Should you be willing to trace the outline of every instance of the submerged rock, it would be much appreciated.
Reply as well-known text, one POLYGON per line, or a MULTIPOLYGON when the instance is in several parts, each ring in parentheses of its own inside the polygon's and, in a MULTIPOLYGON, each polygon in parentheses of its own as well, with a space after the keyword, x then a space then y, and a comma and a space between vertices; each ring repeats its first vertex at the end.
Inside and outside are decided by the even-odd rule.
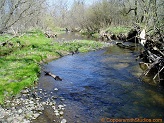
POLYGON ((67 122, 66 119, 62 119, 61 123, 66 123, 67 122))
POLYGON ((59 114, 62 115, 65 113, 62 111, 60 111, 59 114))
POLYGON ((61 115, 57 112, 57 113, 54 114, 57 116, 61 115))
POLYGON ((64 109, 64 106, 63 105, 59 105, 58 107, 60 111, 63 107, 64 109))
POLYGON ((54 91, 58 91, 58 88, 54 88, 54 91))

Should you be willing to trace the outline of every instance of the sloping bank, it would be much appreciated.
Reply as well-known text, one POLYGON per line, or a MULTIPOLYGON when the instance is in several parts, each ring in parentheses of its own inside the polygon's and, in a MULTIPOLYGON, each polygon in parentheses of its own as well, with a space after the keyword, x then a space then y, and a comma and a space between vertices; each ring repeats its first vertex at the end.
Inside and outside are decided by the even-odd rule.
POLYGON ((11 98, 13 96, 20 93, 20 91, 26 87, 34 86, 34 85, 38 80, 38 78, 41 68, 40 64, 46 61, 47 60, 58 58, 65 55, 75 52, 87 52, 91 50, 95 50, 101 48, 106 47, 109 45, 106 43, 93 41, 85 40, 79 40, 67 42, 55 42, 55 39, 46 38, 44 34, 43 33, 39 31, 35 32, 26 33, 26 34, 20 37, 15 37, 8 41, 5 44, 3 43, 11 37, 7 35, 0 36, 0 71, 1 71, 0 78, 0 104, 3 104, 5 99, 11 98))

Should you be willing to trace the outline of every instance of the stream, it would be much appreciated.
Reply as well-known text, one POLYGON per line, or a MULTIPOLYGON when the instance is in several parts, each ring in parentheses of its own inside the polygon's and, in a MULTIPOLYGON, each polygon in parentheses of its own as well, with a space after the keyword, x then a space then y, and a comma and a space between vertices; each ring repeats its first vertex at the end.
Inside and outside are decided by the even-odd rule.
MULTIPOLYGON (((162 88, 155 86, 149 84, 140 80, 139 77, 143 71, 139 67, 138 63, 135 59, 138 52, 122 49, 116 46, 112 46, 110 47, 96 51, 92 51, 88 53, 80 53, 78 54, 65 56, 61 58, 48 63, 43 66, 43 70, 50 71, 50 72, 59 76, 64 80, 60 81, 56 81, 49 76, 45 76, 43 72, 41 74, 38 85, 38 89, 46 90, 48 96, 45 97, 45 101, 49 97, 53 96, 57 97, 56 102, 58 104, 62 104, 66 105, 63 117, 67 120, 68 123, 101 123, 102 118, 115 118, 119 119, 128 118, 135 118, 164 119, 164 92, 162 88), (52 91, 56 87, 56 92, 52 91)), ((45 122, 42 118, 47 118, 47 123, 51 121, 51 116, 54 112, 48 109, 48 117, 42 116, 38 118, 36 122, 40 123, 45 122)), ((84 37, 79 37, 75 38, 73 39, 81 39, 84 37)), ((66 41, 67 37, 64 38, 61 36, 66 41)), ((67 40, 71 40, 71 38, 67 40)))

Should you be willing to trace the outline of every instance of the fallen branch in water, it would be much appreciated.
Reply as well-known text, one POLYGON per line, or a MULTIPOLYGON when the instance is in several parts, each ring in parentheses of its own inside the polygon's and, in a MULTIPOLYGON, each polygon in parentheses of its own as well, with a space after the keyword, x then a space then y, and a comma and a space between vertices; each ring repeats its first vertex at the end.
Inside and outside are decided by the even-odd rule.
POLYGON ((126 45, 121 42, 116 42, 116 45, 120 47, 121 48, 129 49, 134 50, 135 48, 135 46, 130 45, 126 45))
POLYGON ((145 77, 155 65, 159 63, 160 58, 157 59, 152 63, 150 65, 147 69, 141 76, 141 79, 144 75, 145 77))
POLYGON ((164 67, 163 65, 162 70, 161 68, 155 76, 154 76, 153 80, 155 80, 157 76, 158 76, 160 80, 160 74, 164 68, 164 67))
POLYGON ((50 72, 44 71, 46 76, 47 75, 48 75, 52 77, 56 80, 58 81, 62 81, 62 79, 58 76, 55 75, 50 72))

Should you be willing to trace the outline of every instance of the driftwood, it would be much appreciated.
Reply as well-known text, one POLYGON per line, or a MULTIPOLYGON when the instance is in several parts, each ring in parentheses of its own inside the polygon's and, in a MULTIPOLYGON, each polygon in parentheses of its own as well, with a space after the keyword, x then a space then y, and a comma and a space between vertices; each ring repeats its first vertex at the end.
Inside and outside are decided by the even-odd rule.
POLYGON ((58 76, 55 75, 50 72, 44 71, 46 76, 47 75, 48 75, 52 77, 56 80, 58 81, 62 81, 62 79, 58 76))
POLYGON ((51 34, 46 32, 45 35, 47 38, 56 38, 57 36, 57 34, 51 34))
MULTIPOLYGON (((146 29, 143 29, 141 32, 141 28, 139 26, 135 26, 134 29, 129 32, 127 36, 125 41, 121 42, 116 42, 116 45, 120 47, 121 48, 130 49, 134 49, 137 43, 141 44, 142 48, 143 46, 143 51, 140 52, 139 58, 142 59, 143 62, 140 62, 139 64, 142 70, 143 68, 144 70, 144 71, 140 77, 142 78, 143 77, 148 75, 149 73, 153 79, 155 83, 158 81, 160 82, 160 84, 164 85, 164 44, 163 40, 164 39, 160 40, 154 36, 148 36, 146 33, 146 29), (124 42, 135 42, 135 46, 132 46, 124 44, 124 42)), ((161 36, 159 37, 164 37, 162 36, 161 36)), ((121 39, 120 37, 119 39, 121 39)))
POLYGON ((148 63, 143 62, 139 62, 139 65, 141 69, 145 71, 146 70, 149 68, 150 64, 148 63))
POLYGON ((157 51, 164 57, 164 53, 161 51, 160 51, 156 46, 152 48, 157 51))
POLYGON ((144 52, 141 53, 144 53, 140 56, 142 56, 141 59, 144 59, 147 65, 148 64, 149 64, 148 68, 145 70, 141 76, 141 78, 148 75, 150 73, 153 77, 154 82, 156 83, 156 81, 155 81, 158 76, 158 81, 161 82, 161 84, 164 84, 164 83, 162 83, 164 81, 164 58, 163 47, 162 49, 158 48, 158 47, 155 43, 154 41, 150 41, 147 39, 146 38, 146 34, 145 30, 143 30, 140 35, 140 43, 143 47, 144 48, 144 52))
POLYGON ((116 39, 111 39, 115 37, 117 37, 115 35, 113 36, 113 34, 107 31, 102 31, 100 32, 99 37, 101 40, 103 40, 103 41, 106 40, 106 41, 111 41, 116 39), (113 37, 112 36, 113 36, 113 37), (112 37, 112 38, 111 37, 112 37))
POLYGON ((127 37, 126 36, 125 34, 119 33, 121 34, 117 35, 118 40, 124 41, 125 42, 127 37))
POLYGON ((116 45, 120 47, 121 48, 129 49, 134 50, 135 48, 135 46, 130 45, 126 45, 121 42, 116 42, 116 45))
MULTIPOLYGON (((163 66, 154 77, 153 80, 155 80, 158 75, 159 79, 160 79, 160 73, 164 70, 164 66, 163 66)), ((162 80, 160 80, 160 81, 161 81, 162 80)))
POLYGON ((146 71, 141 75, 142 78, 143 75, 147 75, 154 66, 159 63, 160 58, 156 59, 152 64, 151 63, 147 69, 148 70, 144 70, 146 71))

